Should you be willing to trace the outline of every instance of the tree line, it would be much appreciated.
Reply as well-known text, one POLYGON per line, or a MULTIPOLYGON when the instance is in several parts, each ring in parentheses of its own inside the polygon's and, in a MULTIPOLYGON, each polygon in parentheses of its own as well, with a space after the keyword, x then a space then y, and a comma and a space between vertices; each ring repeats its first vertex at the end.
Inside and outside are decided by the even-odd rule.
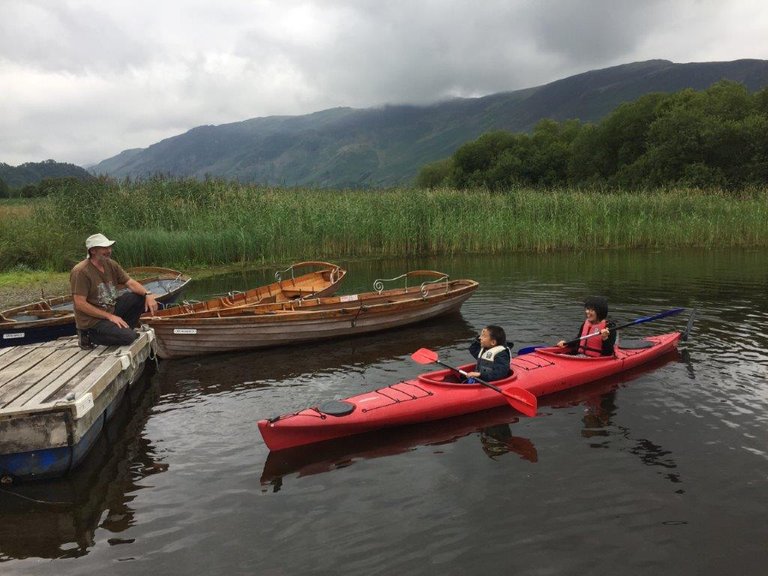
POLYGON ((485 188, 491 190, 504 190, 521 186, 538 188, 573 187, 616 189, 644 189, 679 186, 706 189, 712 188, 734 190, 763 186, 768 182, 768 88, 751 94, 741 83, 721 81, 702 91, 688 89, 674 93, 652 93, 620 106, 598 124, 585 124, 575 120, 560 122, 548 119, 540 121, 530 134, 499 131, 488 133, 458 149, 451 157, 425 166, 417 177, 417 187, 485 188))
POLYGON ((31 162, 15 167, 0 162, 0 198, 29 198, 46 196, 54 190, 64 186, 71 185, 79 181, 87 181, 93 179, 92 175, 82 168, 73 164, 57 162, 53 160, 48 160, 41 162, 31 162))
POLYGON ((79 178, 71 176, 67 177, 49 178, 44 178, 36 184, 28 184, 16 189, 12 189, 0 178, 0 198, 34 198, 47 196, 60 190, 66 188, 70 189, 75 187, 83 181, 79 178))

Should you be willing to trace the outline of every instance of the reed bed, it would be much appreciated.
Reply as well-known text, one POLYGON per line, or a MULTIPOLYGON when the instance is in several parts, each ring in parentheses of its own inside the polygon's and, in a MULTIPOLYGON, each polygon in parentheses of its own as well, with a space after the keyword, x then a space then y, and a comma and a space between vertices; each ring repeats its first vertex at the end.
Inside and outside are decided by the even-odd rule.
POLYGON ((302 259, 329 259, 470 253, 500 254, 521 251, 538 252, 616 248, 768 247, 768 191, 755 191, 738 196, 722 192, 663 190, 643 193, 566 190, 547 191, 522 189, 493 193, 487 191, 398 189, 381 191, 348 190, 284 189, 214 181, 154 180, 139 183, 102 180, 94 183, 71 186, 36 204, 26 213, 5 214, 0 205, 0 271, 22 266, 34 269, 65 270, 84 255, 84 237, 98 230, 117 240, 117 256, 124 265, 202 266, 235 263, 271 263, 302 259))

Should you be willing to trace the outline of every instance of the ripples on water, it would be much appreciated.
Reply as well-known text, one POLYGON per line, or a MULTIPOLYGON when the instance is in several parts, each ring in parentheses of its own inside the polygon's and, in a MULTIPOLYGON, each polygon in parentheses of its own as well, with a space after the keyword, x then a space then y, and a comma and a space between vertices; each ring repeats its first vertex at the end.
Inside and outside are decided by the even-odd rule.
MULTIPOLYGON (((0 494, 0 557, 3 574, 139 574, 150 569, 165 574, 495 574, 503 570, 526 574, 763 574, 768 555, 763 513, 767 504, 768 276, 765 253, 741 252, 671 254, 615 253, 581 255, 350 263, 346 292, 367 290, 375 277, 391 277, 406 269, 431 268, 479 280, 482 286, 457 315, 395 332, 290 348, 163 362, 148 377, 147 392, 134 399, 80 471, 63 481, 6 488, 0 494), (424 345, 437 351, 446 363, 466 363, 468 342, 485 324, 503 324, 517 349, 576 335, 584 296, 595 293, 609 296, 612 318, 621 323, 679 306, 698 309, 692 339, 679 351, 642 370, 542 399, 538 418, 523 418, 507 407, 443 422, 375 433, 334 443, 269 454, 255 428, 256 420, 407 379, 429 368, 412 363, 409 354, 424 345)), ((688 313, 624 330, 626 340, 685 327, 688 313)), ((266 273, 198 285, 201 294, 247 287, 268 280, 266 273)))

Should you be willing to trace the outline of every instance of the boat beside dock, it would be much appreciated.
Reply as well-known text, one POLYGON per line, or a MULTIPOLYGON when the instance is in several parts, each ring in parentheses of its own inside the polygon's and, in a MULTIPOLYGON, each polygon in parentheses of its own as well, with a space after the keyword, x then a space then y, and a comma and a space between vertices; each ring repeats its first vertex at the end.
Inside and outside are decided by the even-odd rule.
POLYGON ((7 483, 17 480, 59 477, 76 467, 92 447, 123 398, 127 389, 137 381, 154 347, 154 332, 146 327, 134 343, 121 347, 96 346, 93 350, 81 350, 75 337, 28 345, 0 348, 0 481, 7 483))

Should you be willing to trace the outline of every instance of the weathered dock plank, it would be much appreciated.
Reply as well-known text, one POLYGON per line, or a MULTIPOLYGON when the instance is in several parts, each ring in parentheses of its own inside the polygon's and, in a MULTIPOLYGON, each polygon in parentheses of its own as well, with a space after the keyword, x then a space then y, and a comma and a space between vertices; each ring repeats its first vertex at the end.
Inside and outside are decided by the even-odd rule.
POLYGON ((27 396, 34 397, 36 390, 47 381, 55 378, 69 365, 75 356, 85 357, 86 353, 75 344, 74 346, 69 345, 32 351, 21 359, 5 369, 0 370, 0 409, 4 408, 9 409, 22 406, 27 396))
POLYGON ((54 341, 8 348, 0 354, 0 476, 12 477, 49 477, 63 474, 79 463, 99 434, 104 424, 121 400, 125 391, 140 375, 153 347, 154 331, 146 328, 132 345, 121 347, 98 346, 91 351, 82 351, 74 338, 65 338, 54 341))
POLYGON ((60 388, 62 384, 62 379, 67 379, 79 373, 92 361, 87 351, 80 350, 78 346, 76 344, 60 348, 44 362, 40 363, 17 380, 15 385, 24 390, 4 406, 10 409, 22 408, 28 405, 32 406, 43 403, 48 396, 60 388))

